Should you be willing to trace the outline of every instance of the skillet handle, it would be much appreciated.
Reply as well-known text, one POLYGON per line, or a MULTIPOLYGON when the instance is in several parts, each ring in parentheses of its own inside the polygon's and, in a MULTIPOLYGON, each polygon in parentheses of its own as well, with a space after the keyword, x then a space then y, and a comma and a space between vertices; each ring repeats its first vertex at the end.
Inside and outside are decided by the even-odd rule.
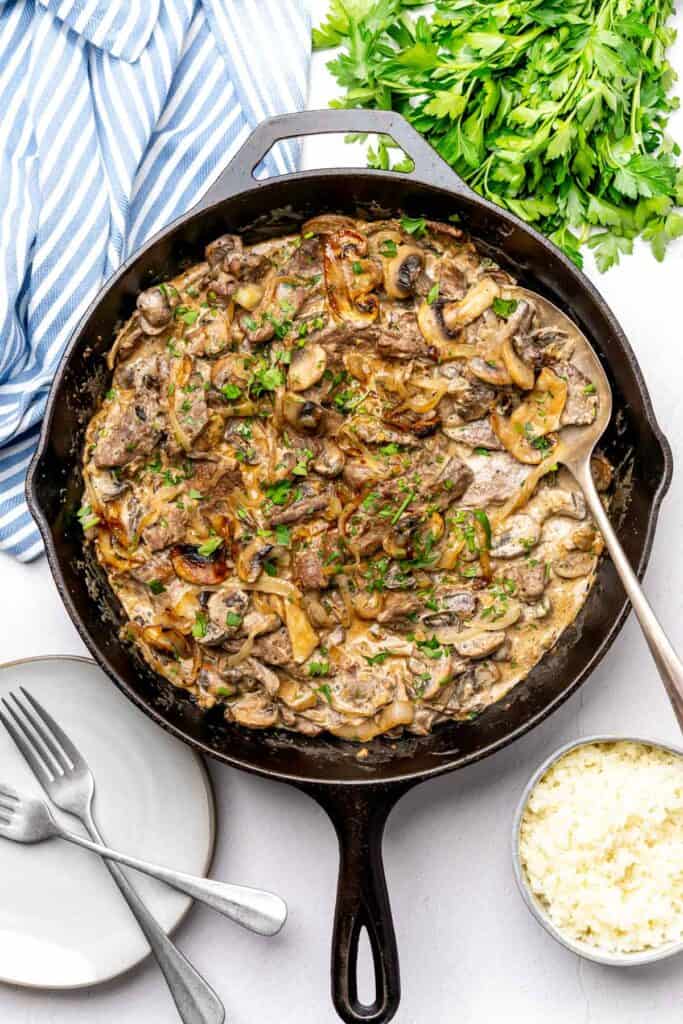
POLYGON ((305 787, 330 816, 339 840, 340 864, 331 957, 332 997, 337 1013, 346 1024, 387 1024, 394 1016, 400 1003, 400 979, 398 953, 382 858, 382 837, 389 812, 410 785, 389 786, 305 787), (367 931, 373 959, 375 979, 375 998, 368 1006, 359 1001, 357 981, 359 937, 363 928, 367 931))
POLYGON ((265 185, 273 179, 256 179, 253 175, 254 170, 276 142, 286 139, 318 134, 359 132, 387 134, 413 159, 415 167, 413 172, 374 172, 383 176, 413 178, 435 185, 444 184, 444 177, 451 192, 466 198, 472 198, 476 195, 453 171, 403 116, 391 111, 359 109, 337 109, 309 110, 279 115, 265 120, 259 124, 225 169, 216 178, 195 208, 195 212, 209 207, 245 190, 265 185))

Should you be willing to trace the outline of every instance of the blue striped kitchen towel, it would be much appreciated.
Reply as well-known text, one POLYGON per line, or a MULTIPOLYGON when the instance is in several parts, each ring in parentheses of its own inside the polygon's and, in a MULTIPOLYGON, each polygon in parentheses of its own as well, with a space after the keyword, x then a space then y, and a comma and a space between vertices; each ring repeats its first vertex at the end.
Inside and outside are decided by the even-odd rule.
MULTIPOLYGON (((192 206, 260 120, 268 116, 304 107, 310 51, 308 0, 0 0, 0 548, 26 562, 41 553, 42 542, 24 501, 24 482, 54 371, 70 335, 105 279, 148 237, 192 206)), ((265 172, 280 173, 295 169, 296 147, 282 143, 267 159, 265 172)))

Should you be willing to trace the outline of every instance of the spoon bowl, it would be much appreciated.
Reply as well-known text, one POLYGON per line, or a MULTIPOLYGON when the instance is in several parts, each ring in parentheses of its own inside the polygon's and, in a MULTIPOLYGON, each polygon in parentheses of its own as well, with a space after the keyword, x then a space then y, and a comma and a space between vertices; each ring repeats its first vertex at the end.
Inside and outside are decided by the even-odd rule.
MULTIPOLYGON (((591 424, 562 427, 559 440, 552 452, 552 462, 563 464, 572 474, 581 488, 591 513, 601 533, 618 574, 635 612, 680 726, 683 731, 683 664, 675 652, 648 602, 611 524, 593 480, 590 463, 591 455, 610 422, 613 405, 611 387, 598 355, 592 345, 577 325, 549 300, 523 287, 515 286, 506 289, 506 295, 529 301, 544 313, 549 326, 555 326, 575 342, 572 361, 590 381, 598 400, 596 416, 591 424)), ((540 473, 548 470, 539 466, 540 473)))

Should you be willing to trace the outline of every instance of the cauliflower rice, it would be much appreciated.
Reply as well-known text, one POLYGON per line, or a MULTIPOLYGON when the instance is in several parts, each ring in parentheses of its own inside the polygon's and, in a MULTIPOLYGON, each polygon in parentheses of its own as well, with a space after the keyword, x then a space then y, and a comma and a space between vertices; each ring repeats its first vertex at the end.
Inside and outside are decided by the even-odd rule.
POLYGON ((636 952, 683 940, 683 757, 641 743, 621 741, 589 744, 569 751, 540 779, 529 796, 520 827, 520 857, 529 887, 545 908, 553 924, 567 936, 611 952, 636 952))

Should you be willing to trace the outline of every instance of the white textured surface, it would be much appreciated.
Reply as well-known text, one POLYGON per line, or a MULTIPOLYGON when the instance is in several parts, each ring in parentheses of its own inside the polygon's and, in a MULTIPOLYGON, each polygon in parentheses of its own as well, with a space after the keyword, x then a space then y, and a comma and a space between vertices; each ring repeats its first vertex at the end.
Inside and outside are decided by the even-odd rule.
MULTIPOLYGON (((539 762, 562 742, 595 732, 629 732, 675 742, 681 738, 636 623, 629 620, 614 648, 580 693, 533 733, 489 760, 416 789, 405 797, 388 822, 385 858, 402 964, 403 999, 397 1024, 486 1024, 490 1021, 565 1024, 640 1024, 644 1021, 678 1022, 683 998, 683 959, 629 971, 618 971, 579 961, 552 941, 532 919, 515 890, 508 847, 511 818, 521 789, 539 762)), ((192 913, 178 935, 179 944, 222 995, 230 1024, 333 1024, 337 1020, 329 1000, 328 958, 336 877, 336 840, 322 812, 307 798, 291 789, 212 765, 220 812, 216 876, 273 888, 290 902, 290 918, 282 934, 270 941, 243 932, 202 907, 192 913)), ((643 250, 606 276, 592 275, 626 329, 647 379, 661 425, 671 441, 678 466, 683 458, 683 425, 680 294, 683 277, 683 246, 679 245, 660 266, 643 250)), ((127 979, 86 994, 57 996, 0 988, 0 1020, 18 1024, 169 1024, 175 1019, 169 998, 153 965, 148 964, 127 979)), ((0 658, 5 659, 43 653, 80 653, 84 650, 60 603, 44 560, 23 568, 2 557, 0 561, 0 658)), ((677 472, 663 509, 645 588, 676 645, 683 651, 683 478, 677 472)), ((349 147, 328 138, 306 148, 306 166, 350 163, 349 147)), ((334 92, 320 57, 314 61, 310 107, 323 107, 334 92)), ((683 67, 683 50, 679 44, 676 66, 683 67)), ((678 118, 678 136, 683 138, 683 118, 678 118)), ((314 0, 316 11, 327 5, 314 0)))

